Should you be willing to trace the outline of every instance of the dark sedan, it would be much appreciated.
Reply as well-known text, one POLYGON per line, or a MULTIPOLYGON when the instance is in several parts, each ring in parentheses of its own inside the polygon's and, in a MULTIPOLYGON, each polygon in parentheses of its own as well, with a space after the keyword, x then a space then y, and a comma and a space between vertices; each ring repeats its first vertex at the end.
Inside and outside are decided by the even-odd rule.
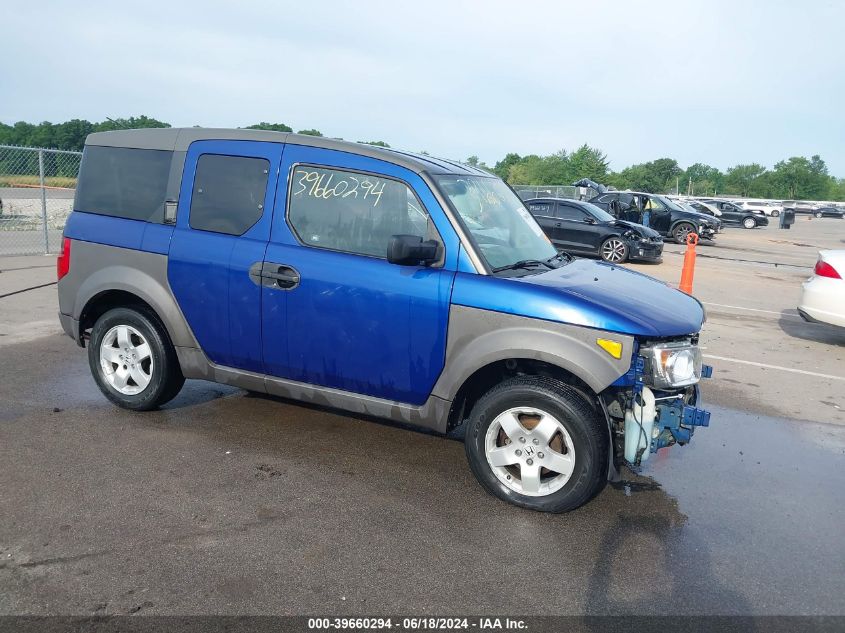
POLYGON ((722 214, 720 218, 724 225, 734 225, 741 226, 746 229, 752 229, 763 226, 768 226, 769 220, 762 211, 753 211, 748 209, 744 209, 729 201, 721 200, 710 198, 702 198, 701 201, 714 206, 720 210, 722 214))
POLYGON ((817 218, 828 217, 833 217, 841 219, 845 218, 845 208, 827 205, 818 208, 813 211, 813 215, 817 218))
POLYGON ((537 198, 524 201, 527 207, 555 246, 571 254, 595 256, 612 263, 620 263, 628 260, 662 262, 663 241, 659 233, 642 225, 616 219, 603 210, 590 203, 568 199, 552 198, 537 198))

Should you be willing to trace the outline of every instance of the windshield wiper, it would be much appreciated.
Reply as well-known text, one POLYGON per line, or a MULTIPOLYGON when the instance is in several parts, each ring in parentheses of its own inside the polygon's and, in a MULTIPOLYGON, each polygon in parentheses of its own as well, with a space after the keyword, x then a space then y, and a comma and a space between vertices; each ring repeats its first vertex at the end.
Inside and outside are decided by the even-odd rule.
POLYGON ((566 258, 567 262, 568 263, 574 260, 574 257, 568 253, 563 251, 560 251, 551 257, 547 259, 544 263, 549 264, 553 263, 555 260, 566 258))
POLYGON ((545 266, 551 269, 554 268, 548 261, 544 261, 529 259, 518 261, 512 264, 498 267, 492 269, 493 272, 498 272, 506 270, 529 269, 538 266, 545 266))

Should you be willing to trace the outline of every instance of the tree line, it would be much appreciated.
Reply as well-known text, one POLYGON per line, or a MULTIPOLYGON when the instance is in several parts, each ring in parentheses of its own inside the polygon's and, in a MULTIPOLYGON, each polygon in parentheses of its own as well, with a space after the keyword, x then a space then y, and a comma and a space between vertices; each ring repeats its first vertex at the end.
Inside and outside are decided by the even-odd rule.
MULTIPOLYGON (((700 162, 683 169, 674 158, 662 158, 626 167, 619 171, 612 171, 606 154, 585 144, 570 153, 564 150, 545 156, 531 154, 522 156, 516 153, 509 153, 491 167, 483 163, 474 155, 464 161, 494 173, 513 185, 553 185, 570 184, 584 177, 620 189, 629 189, 655 193, 691 193, 695 195, 714 195, 727 194, 759 198, 827 200, 845 200, 845 179, 833 177, 820 156, 790 158, 780 161, 771 169, 756 163, 735 165, 724 171, 700 162)), ((143 115, 95 122, 79 119, 56 124, 47 122, 37 124, 18 122, 12 125, 0 124, 0 144, 75 150, 82 150, 86 136, 93 132, 135 128, 170 127, 170 124, 143 115)), ((293 128, 283 123, 260 122, 245 128, 292 132, 293 128)), ((297 133, 318 136, 324 135, 317 129, 301 129, 297 133)), ((383 141, 358 141, 386 147, 391 147, 383 141)))

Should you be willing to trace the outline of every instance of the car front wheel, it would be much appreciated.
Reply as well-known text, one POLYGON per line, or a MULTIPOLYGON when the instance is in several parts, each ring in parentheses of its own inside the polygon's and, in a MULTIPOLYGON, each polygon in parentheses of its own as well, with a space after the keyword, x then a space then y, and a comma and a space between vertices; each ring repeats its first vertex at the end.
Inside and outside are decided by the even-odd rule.
POLYGON ((743 227, 747 229, 751 229, 756 228, 757 224, 754 218, 748 217, 743 220, 743 227))
POLYGON ((823 217, 823 213, 818 211, 814 213, 814 216, 817 218, 821 218, 823 217))
POLYGON ((490 493, 507 502, 533 510, 559 513, 575 509, 588 501, 603 488, 607 480, 608 430, 584 396, 564 383, 550 378, 521 376, 507 380, 493 388, 478 401, 472 409, 465 439, 465 449, 470 466, 479 483, 490 493))
POLYGON ((628 247, 622 239, 615 237, 611 237, 603 242, 600 249, 600 257, 605 261, 612 263, 621 263, 627 260, 629 253, 628 247))
POLYGON ((139 308, 115 308, 102 315, 95 323, 92 329, 88 349, 89 366, 99 388, 110 401, 122 408, 139 411, 152 410, 173 399, 181 389, 184 381, 175 351, 164 328, 156 316, 147 310, 139 308))
POLYGON ((691 224, 682 222, 675 227, 672 232, 673 237, 676 242, 680 244, 686 244, 686 239, 689 234, 695 231, 695 227, 691 224))
POLYGON ((771 212, 771 216, 774 217, 779 217, 780 213, 780 211, 778 210, 774 210, 771 212))

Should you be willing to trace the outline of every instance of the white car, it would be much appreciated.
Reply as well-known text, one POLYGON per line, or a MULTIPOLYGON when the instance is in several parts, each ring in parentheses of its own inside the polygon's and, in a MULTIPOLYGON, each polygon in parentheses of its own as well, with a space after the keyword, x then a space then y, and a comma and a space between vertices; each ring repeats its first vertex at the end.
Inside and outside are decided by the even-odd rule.
POLYGON ((761 212, 767 216, 778 217, 783 210, 783 206, 772 202, 761 201, 745 200, 736 204, 743 209, 755 212, 761 212))
POLYGON ((845 327, 845 250, 821 250, 819 254, 819 258, 815 266, 813 276, 803 283, 803 290, 800 302, 797 309, 802 318, 811 322, 819 322, 841 327, 845 327))

